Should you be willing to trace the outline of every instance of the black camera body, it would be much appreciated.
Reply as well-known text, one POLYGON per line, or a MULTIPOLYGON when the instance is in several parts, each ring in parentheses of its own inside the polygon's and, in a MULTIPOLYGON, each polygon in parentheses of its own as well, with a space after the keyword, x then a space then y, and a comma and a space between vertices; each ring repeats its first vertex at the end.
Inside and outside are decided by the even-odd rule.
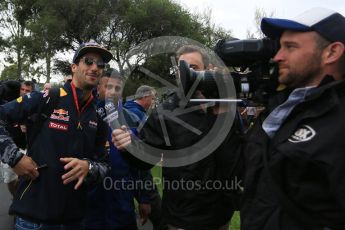
POLYGON ((218 41, 216 45, 214 50, 216 54, 220 57, 227 66, 236 67, 249 67, 254 64, 258 62, 268 62, 275 54, 278 50, 278 41, 266 38, 261 39, 247 39, 243 40, 225 39, 218 41))
POLYGON ((20 93, 20 88, 21 84, 19 81, 11 80, 7 80, 5 81, 1 81, 0 84, 0 104, 3 104, 7 102, 15 99, 19 97, 20 93))
MULTIPOLYGON (((231 40, 220 40, 215 47, 215 53, 219 56, 230 71, 232 80, 233 80, 236 91, 237 97, 244 97, 249 98, 261 104, 266 104, 269 95, 273 93, 278 86, 278 66, 270 60, 275 55, 279 48, 278 41, 265 38, 263 39, 231 40)), ((188 64, 183 61, 179 63, 180 80, 185 94, 187 94, 195 81, 199 81, 197 89, 201 91, 208 98, 213 98, 218 99, 217 88, 221 83, 215 83, 218 81, 227 80, 223 73, 216 71, 195 71, 189 68, 188 64)))

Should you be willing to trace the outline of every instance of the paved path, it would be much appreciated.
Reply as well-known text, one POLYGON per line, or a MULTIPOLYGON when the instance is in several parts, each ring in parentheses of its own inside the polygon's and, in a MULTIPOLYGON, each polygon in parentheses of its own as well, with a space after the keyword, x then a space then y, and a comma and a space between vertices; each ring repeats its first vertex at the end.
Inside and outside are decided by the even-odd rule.
MULTIPOLYGON (((11 201, 11 196, 9 192, 8 193, 7 185, 3 183, 0 183, 0 230, 13 230, 13 219, 12 217, 8 215, 8 209, 10 205, 11 201)), ((139 230, 152 230, 152 225, 149 220, 144 226, 140 226, 140 224, 138 224, 139 230)))
POLYGON ((13 217, 9 216, 8 213, 8 209, 11 202, 11 196, 7 188, 7 184, 1 183, 0 184, 0 229, 3 230, 13 230, 13 217))

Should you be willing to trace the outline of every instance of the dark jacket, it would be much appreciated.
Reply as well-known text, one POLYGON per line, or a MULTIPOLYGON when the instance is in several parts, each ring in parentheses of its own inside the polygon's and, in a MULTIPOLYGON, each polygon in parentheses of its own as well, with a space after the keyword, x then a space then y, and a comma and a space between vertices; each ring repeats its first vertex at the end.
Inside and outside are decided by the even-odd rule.
MULTIPOLYGON (((38 165, 47 164, 48 167, 40 170, 40 177, 32 181, 21 178, 19 186, 10 209, 10 214, 15 214, 19 216, 36 222, 45 223, 64 223, 76 221, 80 221, 83 217, 85 211, 86 199, 86 184, 84 183, 78 190, 74 190, 75 181, 65 186, 60 176, 67 172, 63 169, 64 164, 60 162, 59 158, 64 157, 72 157, 81 159, 86 158, 90 160, 93 167, 89 172, 88 181, 102 181, 102 179, 108 171, 108 164, 104 162, 106 159, 106 154, 104 146, 106 139, 106 124, 100 119, 96 112, 95 104, 92 101, 79 115, 76 108, 70 83, 66 83, 64 87, 60 89, 60 97, 58 105, 49 118, 47 118, 33 142, 28 148, 28 154, 38 165), (81 127, 77 128, 79 122, 81 127)), ((2 138, 0 146, 0 151, 4 162, 14 165, 20 157, 18 150, 9 137, 7 133, 2 126, 7 123, 25 122, 28 126, 28 137, 32 136, 31 128, 36 124, 30 124, 27 118, 36 112, 43 99, 44 95, 38 92, 34 92, 17 99, 0 107, 0 134, 2 138)), ((77 93, 79 102, 82 94, 81 90, 77 89, 77 93)))
POLYGON ((295 107, 272 139, 268 138, 262 127, 262 122, 266 116, 261 116, 248 135, 245 149, 246 165, 244 200, 241 210, 241 229, 250 230, 293 230, 321 229, 326 226, 332 229, 344 229, 345 223, 345 181, 344 176, 345 162, 343 134, 345 129, 345 122, 343 122, 345 114, 345 81, 329 82, 329 77, 326 77, 319 87, 301 103, 295 107))
POLYGON ((147 115, 145 109, 140 105, 134 101, 127 101, 124 105, 124 107, 128 110, 133 114, 135 114, 138 118, 139 120, 137 121, 146 121, 147 117, 147 115))
MULTIPOLYGON (((134 119, 138 127, 142 124, 140 123, 145 123, 148 117, 147 113, 146 115, 146 110, 139 104, 132 100, 129 100, 131 101, 127 101, 124 105, 124 107, 131 115, 132 119, 134 119)), ((152 185, 149 189, 144 189, 144 188, 136 190, 136 196, 139 203, 152 203, 149 201, 154 201, 159 194, 155 185, 152 183, 152 185)), ((148 181, 148 183, 152 182, 153 182, 153 178, 150 170, 142 170, 135 167, 132 167, 132 174, 134 175, 141 180, 148 181)), ((133 130, 137 133, 138 131, 137 129, 133 130)))
MULTIPOLYGON (((14 81, 10 80, 8 81, 0 81, 0 105, 4 104, 15 99, 19 97, 21 84, 19 81, 14 81)), ((19 148, 24 149, 26 148, 26 135, 22 131, 19 124, 14 124, 16 125, 11 125, 7 127, 6 128, 14 142, 19 148)))
MULTIPOLYGON (((135 186, 137 185, 136 181, 146 178, 147 172, 143 172, 134 167, 132 167, 124 160, 119 152, 111 141, 111 129, 109 128, 108 136, 109 148, 109 155, 111 170, 105 179, 102 184, 89 190, 88 197, 89 201, 87 213, 85 220, 85 225, 91 229, 104 229, 108 230, 117 229, 125 229, 126 227, 136 225, 136 218, 134 198, 140 203, 149 203, 149 197, 147 197, 146 193, 141 192, 140 186, 135 186)), ((133 127, 137 126, 139 121, 137 116, 133 116, 129 111, 122 107, 121 110, 119 121, 126 120, 126 123, 133 127)), ((104 101, 98 101, 98 111, 105 111, 104 101)))
MULTIPOLYGON (((164 187, 163 192, 162 209, 164 220, 170 225, 188 230, 212 230, 217 229, 229 221, 234 211, 234 197, 235 192, 234 187, 229 186, 224 189, 206 187, 206 183, 211 183, 216 181, 225 185, 225 180, 229 185, 231 184, 236 155, 232 152, 234 143, 238 141, 239 137, 234 130, 230 131, 230 127, 227 127, 228 134, 226 139, 218 148, 205 158, 195 163, 189 165, 178 167, 164 167, 163 170, 164 187), (193 188, 187 187, 188 183, 193 188), (174 186, 177 182, 178 186, 174 186)), ((177 117, 190 125, 201 131, 199 135, 175 121, 165 117, 164 120, 169 138, 170 136, 171 146, 166 146, 165 137, 161 124, 159 113, 151 113, 140 134, 144 141, 149 145, 163 149, 172 150, 182 149, 195 144, 207 135, 215 121, 217 117, 210 112, 205 112, 200 109, 197 110, 183 113, 177 117)), ((179 105, 179 101, 177 96, 173 93, 162 105, 165 110, 173 112, 179 105)), ((221 116, 226 116, 230 114, 218 115, 221 116)))

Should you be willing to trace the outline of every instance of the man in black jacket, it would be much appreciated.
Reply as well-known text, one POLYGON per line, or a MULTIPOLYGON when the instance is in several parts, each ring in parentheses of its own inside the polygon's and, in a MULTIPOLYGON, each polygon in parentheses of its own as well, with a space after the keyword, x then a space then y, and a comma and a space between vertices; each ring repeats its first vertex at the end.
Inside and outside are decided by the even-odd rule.
POLYGON ((86 202, 86 182, 100 182, 109 170, 106 160, 107 155, 104 148, 106 139, 107 125, 98 117, 92 92, 102 74, 106 62, 111 60, 113 54, 96 43, 91 42, 81 44, 75 53, 72 66, 73 80, 66 83, 64 87, 59 89, 58 102, 45 120, 37 120, 32 125, 29 119, 38 113, 44 101, 47 107, 52 99, 46 100, 50 93, 33 92, 0 106, 0 145, 1 161, 10 165, 20 177, 20 183, 10 209, 10 214, 16 214, 16 229, 71 229, 82 229, 81 221, 84 215, 86 202), (14 123, 23 123, 24 121, 28 126, 27 134, 29 139, 27 155, 21 153, 5 129, 6 125, 14 123), (35 128, 39 128, 39 132, 32 132, 35 128), (37 122, 43 123, 37 127, 37 122))
POLYGON ((281 97, 284 92, 272 98, 266 112, 262 113, 253 127, 249 132, 245 149, 246 168, 243 205, 241 209, 241 228, 247 230, 269 230, 344 229, 345 223, 344 167, 345 162, 343 134, 345 129, 344 117, 345 113, 345 84, 344 80, 345 66, 345 18, 340 14, 331 10, 319 8, 314 8, 291 20, 267 18, 262 19, 261 26, 263 33, 271 38, 280 39, 280 48, 273 59, 279 66, 279 82, 286 85, 288 89, 287 97, 281 97))
MULTIPOLYGON (((181 166, 163 167, 163 186, 162 209, 164 221, 168 224, 170 230, 180 229, 189 230, 206 230, 227 229, 228 223, 232 216, 234 209, 234 202, 235 186, 230 186, 231 177, 230 175, 236 160, 232 151, 233 142, 238 142, 238 136, 236 132, 228 127, 226 140, 207 156, 193 163, 185 164, 185 162, 181 162, 181 166), (215 188, 215 183, 223 185, 215 188)), ((163 155, 163 166, 167 166, 170 159, 176 157, 175 153, 182 152, 189 160, 193 153, 183 149, 189 146, 197 146, 201 152, 200 145, 196 144, 208 134, 218 117, 230 115, 226 113, 220 114, 217 109, 218 107, 210 107, 200 106, 189 102, 185 107, 191 109, 190 112, 183 113, 176 118, 181 120, 180 124, 175 120, 168 117, 164 117, 164 122, 167 133, 170 139, 170 143, 166 144, 166 136, 161 120, 160 114, 155 112, 150 114, 140 134, 145 143, 162 149, 163 155), (195 129, 188 129, 191 125, 195 129), (199 129, 200 133, 194 131, 199 129)), ((187 62, 190 68, 198 71, 205 70, 209 67, 209 62, 208 57, 204 50, 198 47, 188 45, 180 48, 177 52, 178 61, 183 60, 187 62)), ((177 93, 173 93, 162 103, 161 108, 169 113, 173 113, 180 109, 181 99, 177 93)), ((128 133, 120 129, 116 129, 113 133, 114 142, 117 147, 122 149, 131 142, 131 138, 128 133)), ((201 91, 197 90, 194 94, 194 98, 205 98, 201 91)))

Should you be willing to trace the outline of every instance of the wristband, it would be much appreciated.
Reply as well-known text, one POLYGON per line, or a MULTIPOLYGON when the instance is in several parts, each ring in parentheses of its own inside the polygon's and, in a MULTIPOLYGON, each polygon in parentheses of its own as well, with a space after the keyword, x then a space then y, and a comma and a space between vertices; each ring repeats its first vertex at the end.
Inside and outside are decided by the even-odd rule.
POLYGON ((14 168, 16 164, 21 160, 24 155, 24 153, 22 153, 22 152, 18 150, 13 158, 8 163, 9 166, 13 168, 13 166, 14 168))

